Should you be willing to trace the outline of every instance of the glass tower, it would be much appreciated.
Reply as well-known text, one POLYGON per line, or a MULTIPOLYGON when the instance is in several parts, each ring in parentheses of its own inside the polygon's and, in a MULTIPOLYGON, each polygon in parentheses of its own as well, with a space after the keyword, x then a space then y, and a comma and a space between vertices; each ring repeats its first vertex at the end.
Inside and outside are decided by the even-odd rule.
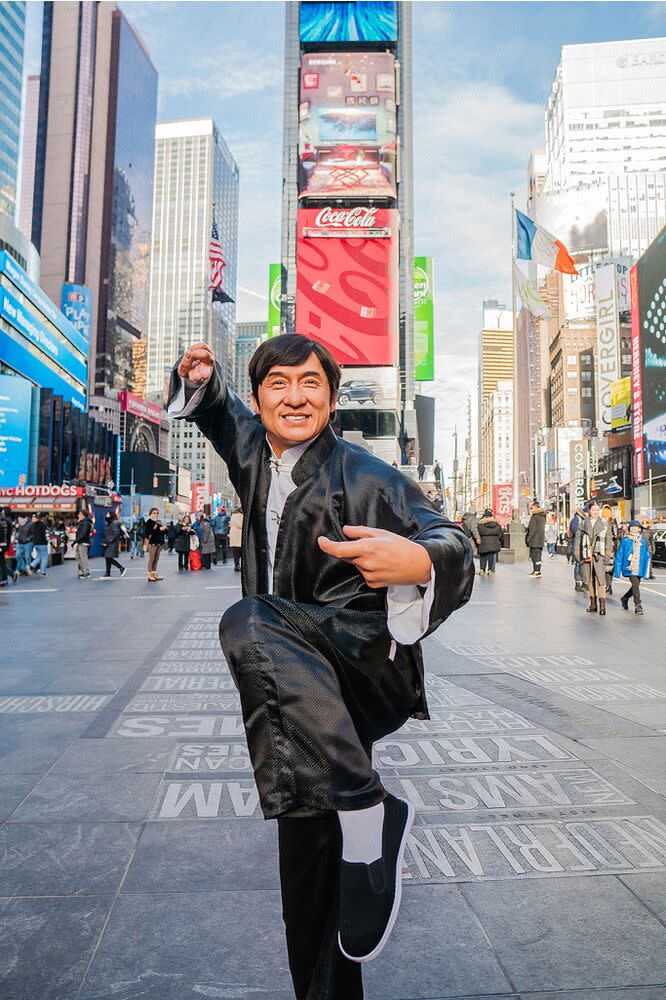
POLYGON ((14 219, 16 208, 17 180, 21 115, 21 102, 25 25, 25 2, 4 2, 0 3, 0 211, 14 219))

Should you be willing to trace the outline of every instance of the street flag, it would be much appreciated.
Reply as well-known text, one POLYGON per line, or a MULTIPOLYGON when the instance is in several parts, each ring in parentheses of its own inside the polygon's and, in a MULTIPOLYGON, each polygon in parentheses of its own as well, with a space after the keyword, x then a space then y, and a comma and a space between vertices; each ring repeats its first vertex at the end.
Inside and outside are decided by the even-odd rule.
POLYGON ((213 219, 209 252, 210 276, 209 290, 221 288, 223 280, 223 270, 226 265, 223 255, 217 225, 215 219, 213 219))
POLYGON ((516 209, 517 243, 517 259, 530 260, 545 267, 569 274, 578 274, 575 263, 567 250, 561 242, 527 216, 516 209))
POLYGON ((530 311, 536 317, 546 319, 552 318, 551 314, 546 304, 542 298, 535 284, 525 275, 521 271, 514 262, 513 269, 513 277, 515 290, 521 300, 523 307, 530 311))

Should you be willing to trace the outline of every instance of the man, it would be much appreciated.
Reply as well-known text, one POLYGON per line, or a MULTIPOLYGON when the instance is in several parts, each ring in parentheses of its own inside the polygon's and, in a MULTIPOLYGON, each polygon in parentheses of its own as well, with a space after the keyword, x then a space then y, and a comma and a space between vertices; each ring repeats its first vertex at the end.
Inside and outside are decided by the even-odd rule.
POLYGON ((226 506, 222 506, 220 510, 216 515, 212 522, 212 526, 216 545, 216 550, 221 552, 223 566, 227 564, 228 556, 228 548, 230 517, 226 506))
POLYGON ((546 510, 541 508, 535 499, 530 505, 530 511, 531 515, 526 530, 525 540, 530 553, 533 569, 529 575, 533 577, 541 577, 542 552, 545 542, 546 510))
POLYGON ((137 519, 132 525, 129 532, 130 546, 130 556, 131 560, 138 559, 142 553, 142 548, 144 537, 144 529, 141 523, 137 519))
POLYGON ((86 510, 79 510, 77 517, 77 521, 75 537, 75 550, 79 579, 90 577, 88 561, 88 556, 93 527, 91 519, 86 510))
POLYGON ((567 534, 569 546, 569 557, 574 567, 573 571, 575 587, 576 592, 585 591, 585 586, 581 569, 581 564, 576 560, 574 552, 574 545, 575 539, 579 526, 586 516, 586 510, 582 507, 577 507, 570 521, 567 534))
POLYGON ((476 511, 473 509, 462 514, 461 526, 468 538, 472 539, 477 547, 480 545, 479 521, 477 517, 476 511))
POLYGON ((49 555, 49 551, 47 528, 44 514, 39 513, 32 516, 32 529, 33 535, 32 539, 33 547, 37 551, 37 555, 29 566, 33 572, 39 566, 40 575, 45 576, 47 572, 49 555))
POLYGON ((413 817, 413 806, 386 793, 371 765, 372 743, 403 725, 410 715, 427 718, 420 640, 470 598, 473 576, 472 552, 463 532, 435 512, 417 485, 365 450, 337 438, 331 428, 341 371, 327 348, 300 335, 284 335, 262 342, 250 362, 253 414, 224 384, 210 348, 202 343, 187 349, 172 378, 169 413, 195 421, 225 461, 244 510, 242 577, 244 598, 226 611, 220 624, 220 641, 241 699, 249 749, 264 817, 278 819, 282 898, 290 965, 297 1000, 357 1000, 363 996, 360 964, 378 956, 396 920, 400 899, 403 850, 413 817))
POLYGON ((29 517, 24 515, 18 517, 18 525, 15 536, 15 543, 17 555, 17 560, 16 567, 13 574, 13 580, 16 584, 19 575, 32 575, 32 571, 30 567, 31 556, 33 545, 33 534, 32 523, 29 517))
POLYGON ((147 582, 159 582, 164 578, 158 574, 157 566, 165 539, 165 527, 160 519, 158 507, 152 507, 144 527, 144 536, 148 554, 147 582))

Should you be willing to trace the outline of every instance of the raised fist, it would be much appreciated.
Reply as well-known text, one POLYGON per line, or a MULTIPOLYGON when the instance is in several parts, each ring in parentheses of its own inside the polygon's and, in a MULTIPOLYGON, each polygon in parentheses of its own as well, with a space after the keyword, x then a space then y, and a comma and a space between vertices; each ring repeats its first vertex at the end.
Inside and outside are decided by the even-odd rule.
POLYGON ((211 376, 215 362, 214 353, 211 347, 204 343, 196 343, 187 349, 178 366, 178 372, 180 376, 196 383, 205 383, 211 376))

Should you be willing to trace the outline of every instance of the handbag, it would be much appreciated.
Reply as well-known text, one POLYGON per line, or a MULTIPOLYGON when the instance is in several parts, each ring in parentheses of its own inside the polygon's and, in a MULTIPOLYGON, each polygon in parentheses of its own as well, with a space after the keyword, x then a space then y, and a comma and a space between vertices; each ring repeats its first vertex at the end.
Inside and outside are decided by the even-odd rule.
POLYGON ((202 564, 201 555, 198 550, 194 550, 190 552, 190 556, 189 565, 190 571, 198 571, 202 569, 202 564))
POLYGON ((200 544, 199 539, 195 531, 190 536, 190 551, 192 552, 196 551, 200 548, 200 544))

